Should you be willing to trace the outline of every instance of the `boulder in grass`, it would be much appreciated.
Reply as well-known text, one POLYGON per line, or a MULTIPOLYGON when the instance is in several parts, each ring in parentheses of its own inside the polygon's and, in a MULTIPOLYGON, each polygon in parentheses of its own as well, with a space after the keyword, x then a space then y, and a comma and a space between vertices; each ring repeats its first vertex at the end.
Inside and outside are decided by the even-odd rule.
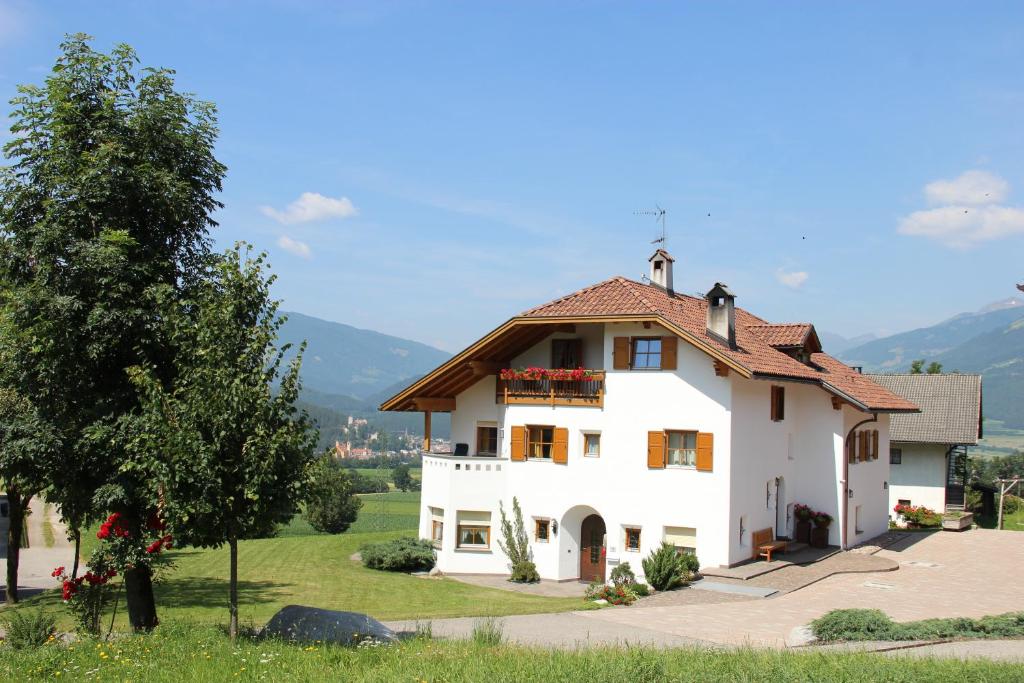
POLYGON ((296 642, 319 642, 353 645, 358 645, 367 641, 388 643, 398 640, 393 632, 374 618, 360 613, 338 611, 295 605, 289 605, 278 611, 269 621, 262 634, 268 636, 296 642))

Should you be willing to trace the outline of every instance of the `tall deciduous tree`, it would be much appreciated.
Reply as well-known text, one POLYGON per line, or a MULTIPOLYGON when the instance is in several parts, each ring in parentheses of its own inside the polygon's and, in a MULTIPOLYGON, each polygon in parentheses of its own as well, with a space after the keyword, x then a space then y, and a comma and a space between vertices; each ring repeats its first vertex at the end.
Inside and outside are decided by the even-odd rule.
MULTIPOLYGON (((67 37, 55 66, 42 86, 22 86, 13 102, 13 139, 4 148, 13 165, 0 170, 0 308, 4 370, 18 390, 61 432, 61 464, 52 471, 51 493, 71 527, 83 524, 99 505, 116 502, 128 526, 138 529, 153 502, 136 499, 142 489, 132 473, 120 469, 124 456, 113 426, 138 408, 137 395, 125 371, 143 363, 166 381, 173 377, 172 349, 163 334, 155 292, 159 286, 180 297, 194 285, 209 254, 208 233, 225 169, 212 154, 217 131, 214 105, 176 91, 172 70, 139 68, 135 51, 122 44, 106 55, 91 49, 87 35, 67 37), (109 487, 102 501, 92 502, 95 490, 109 487)), ((157 623, 150 574, 141 567, 125 574, 130 621, 135 629, 150 629, 157 623)))
POLYGON ((202 547, 230 546, 230 634, 237 635, 238 540, 266 535, 278 524, 286 523, 298 509, 313 461, 317 435, 305 415, 294 407, 300 387, 299 373, 302 350, 288 366, 283 365, 288 346, 274 346, 282 321, 268 291, 274 278, 265 276, 264 255, 252 258, 238 246, 215 267, 190 300, 172 304, 165 313, 171 338, 176 347, 174 381, 165 384, 152 368, 135 370, 134 377, 143 395, 145 436, 134 445, 138 460, 162 495, 164 516, 174 530, 176 541, 202 547))
POLYGON ((7 543, 5 602, 12 605, 18 601, 18 579, 20 552, 23 542, 23 528, 29 501, 46 487, 46 477, 58 444, 54 430, 37 413, 26 399, 8 388, 0 388, 0 490, 7 490, 9 526, 7 543))

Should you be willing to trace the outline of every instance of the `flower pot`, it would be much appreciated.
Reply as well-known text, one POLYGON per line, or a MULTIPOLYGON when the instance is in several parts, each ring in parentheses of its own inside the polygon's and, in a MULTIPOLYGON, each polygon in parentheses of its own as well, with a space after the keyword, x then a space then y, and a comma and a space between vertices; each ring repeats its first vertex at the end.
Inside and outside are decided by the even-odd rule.
POLYGON ((811 530, 810 537, 810 546, 817 548, 824 548, 828 546, 829 533, 827 527, 816 527, 811 530))
POLYGON ((970 529, 973 523, 973 513, 967 512, 955 518, 943 518, 942 525, 943 530, 956 531, 962 531, 968 529, 970 529))
POLYGON ((798 520, 796 524, 795 533, 795 539, 797 542, 808 543, 809 545, 811 534, 812 526, 809 520, 798 520))

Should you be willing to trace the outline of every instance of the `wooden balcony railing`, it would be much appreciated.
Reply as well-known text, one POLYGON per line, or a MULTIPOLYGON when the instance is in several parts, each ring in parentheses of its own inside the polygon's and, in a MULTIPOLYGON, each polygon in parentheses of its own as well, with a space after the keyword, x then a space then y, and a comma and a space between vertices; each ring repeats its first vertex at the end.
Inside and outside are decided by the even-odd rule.
POLYGON ((496 403, 513 404, 537 404, 603 407, 605 372, 596 370, 590 378, 582 380, 516 379, 497 379, 496 403))

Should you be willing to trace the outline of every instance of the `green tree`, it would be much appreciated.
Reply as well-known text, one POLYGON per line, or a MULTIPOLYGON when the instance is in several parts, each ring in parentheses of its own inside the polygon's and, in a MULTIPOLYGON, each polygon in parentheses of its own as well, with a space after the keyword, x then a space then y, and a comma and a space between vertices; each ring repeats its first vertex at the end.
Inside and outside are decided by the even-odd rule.
POLYGON ((26 399, 8 388, 0 388, 0 488, 6 491, 8 498, 8 518, 9 524, 7 544, 5 602, 12 605, 18 601, 18 579, 20 552, 23 542, 23 527, 30 500, 45 488, 49 465, 58 446, 56 435, 51 426, 41 419, 35 410, 26 399))
POLYGON ((503 505, 499 500, 501 537, 498 541, 499 546, 509 559, 511 572, 510 581, 525 583, 534 583, 540 580, 539 574, 534 563, 531 558, 528 536, 525 528, 522 511, 517 498, 513 496, 513 521, 508 520, 503 505))
POLYGON ((910 374, 922 374, 924 366, 925 360, 923 359, 920 359, 912 361, 910 370, 910 374))
MULTIPOLYGON (((173 378, 173 353, 163 332, 155 290, 161 286, 180 296, 194 286, 209 255, 208 233, 225 169, 212 154, 217 131, 214 105, 176 91, 172 70, 139 68, 136 52, 122 44, 107 55, 93 50, 86 35, 67 37, 56 64, 42 86, 21 86, 12 102, 13 138, 4 148, 11 165, 0 170, 0 348, 4 348, 4 370, 14 386, 61 434, 59 461, 51 471, 49 495, 72 528, 108 510, 101 507, 116 504, 131 529, 138 531, 154 501, 137 498, 147 489, 132 470, 123 468, 125 454, 117 427, 139 404, 125 369, 144 364, 165 381, 173 378)), ((143 567, 125 572, 129 618, 134 628, 147 631, 158 623, 150 573, 143 567)))
POLYGON ((275 347, 277 333, 284 320, 277 315, 278 305, 269 295, 274 278, 265 274, 265 253, 252 259, 242 245, 227 253, 187 301, 172 300, 164 312, 171 341, 176 345, 174 381, 164 384, 154 368, 133 368, 132 375, 143 396, 142 428, 128 431, 141 436, 132 444, 137 463, 151 485, 150 495, 161 493, 164 515, 179 542, 200 547, 230 546, 229 608, 231 637, 236 637, 238 626, 238 540, 266 535, 291 519, 303 497, 318 437, 305 416, 294 407, 300 388, 299 373, 303 348, 286 367, 283 360, 290 346, 275 347))
POLYGON ((357 518, 362 501, 355 493, 355 486, 349 471, 335 464, 329 455, 324 455, 319 460, 313 472, 306 502, 305 517, 312 527, 318 531, 333 534, 344 533, 357 518))
POLYGON ((396 488, 401 491, 409 491, 413 485, 413 480, 411 476, 410 469, 407 464, 399 464, 393 469, 392 476, 396 488))
POLYGON ((934 361, 927 366, 926 373, 929 374, 942 374, 942 364, 934 361))

